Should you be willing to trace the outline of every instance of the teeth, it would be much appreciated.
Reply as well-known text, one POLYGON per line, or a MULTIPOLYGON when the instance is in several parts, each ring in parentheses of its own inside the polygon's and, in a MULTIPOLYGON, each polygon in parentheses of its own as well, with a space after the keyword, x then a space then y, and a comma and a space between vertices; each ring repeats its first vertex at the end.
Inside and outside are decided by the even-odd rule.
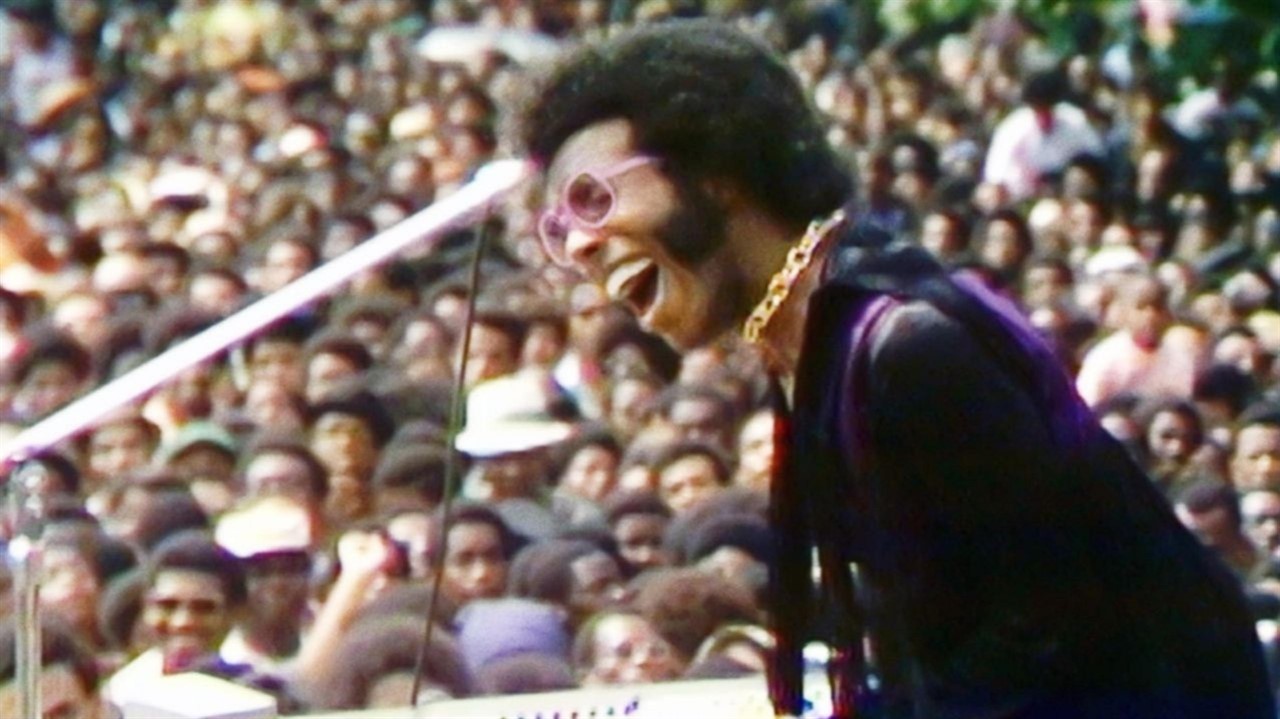
POLYGON ((653 265, 652 261, 644 259, 638 259, 618 266, 607 278, 605 288, 609 297, 615 301, 625 301, 630 294, 634 282, 653 265))

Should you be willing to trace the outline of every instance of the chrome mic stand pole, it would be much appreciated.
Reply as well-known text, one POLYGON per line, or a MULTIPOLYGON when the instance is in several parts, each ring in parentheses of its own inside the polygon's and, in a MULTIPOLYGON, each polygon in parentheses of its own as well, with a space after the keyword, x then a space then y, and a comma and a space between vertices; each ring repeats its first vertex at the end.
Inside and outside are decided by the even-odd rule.
POLYGON ((7 558, 12 572, 15 603, 15 682, 20 698, 21 719, 41 719, 43 715, 41 688, 41 618, 38 598, 41 567, 41 551, 37 486, 44 478, 45 469, 36 463, 25 462, 9 476, 9 518, 12 537, 8 546, 7 558))

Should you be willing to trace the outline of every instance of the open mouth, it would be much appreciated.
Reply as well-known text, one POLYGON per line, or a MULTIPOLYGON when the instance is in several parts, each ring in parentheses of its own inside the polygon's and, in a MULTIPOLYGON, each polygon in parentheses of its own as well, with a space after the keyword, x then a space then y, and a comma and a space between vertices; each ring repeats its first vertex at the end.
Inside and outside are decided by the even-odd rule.
POLYGON ((648 260, 640 260, 623 265, 610 274, 606 283, 606 290, 611 298, 624 303, 630 307, 637 317, 644 317, 655 302, 658 290, 659 274, 657 265, 648 260))

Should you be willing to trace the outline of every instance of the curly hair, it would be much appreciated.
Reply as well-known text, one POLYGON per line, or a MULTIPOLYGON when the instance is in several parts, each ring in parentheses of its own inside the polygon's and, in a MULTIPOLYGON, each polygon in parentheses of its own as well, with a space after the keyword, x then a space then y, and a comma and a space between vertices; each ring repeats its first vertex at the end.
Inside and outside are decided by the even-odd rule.
MULTIPOLYGON (((391 615, 367 619, 351 627, 333 652, 311 689, 311 701, 317 707, 327 709, 365 709, 371 690, 379 680, 393 674, 413 672, 416 664, 419 645, 405 638, 421 636, 423 630, 421 618, 408 615, 391 615)), ((470 678, 454 641, 438 633, 426 650, 426 681, 440 687, 452 697, 466 697, 470 688, 470 678)))
POLYGON ((527 598, 563 605, 567 605, 571 597, 574 579, 572 566, 574 561, 588 555, 604 552, 597 545, 585 540, 549 539, 529 545, 523 549, 513 558, 508 579, 508 592, 511 596, 527 598))
POLYGON ((228 605, 232 607, 242 606, 248 598, 243 567, 237 559, 220 546, 204 531, 193 529, 179 532, 166 538, 155 547, 146 564, 146 587, 154 586, 157 577, 165 571, 188 571, 217 577, 221 585, 228 605))
POLYGON ((595 123, 620 118, 630 121, 636 150, 662 158, 666 172, 676 181, 726 180, 780 221, 798 227, 841 206, 851 195, 852 180, 826 141, 822 129, 799 84, 787 66, 762 43, 728 25, 708 20, 671 21, 638 28, 600 43, 580 47, 554 69, 526 108, 520 132, 524 148, 534 160, 546 165, 571 135, 595 123))
POLYGON ((657 571, 640 584, 632 606, 643 617, 688 660, 693 657, 702 642, 724 624, 737 623, 753 624, 761 621, 760 611, 748 590, 718 575, 700 569, 687 567, 657 571))

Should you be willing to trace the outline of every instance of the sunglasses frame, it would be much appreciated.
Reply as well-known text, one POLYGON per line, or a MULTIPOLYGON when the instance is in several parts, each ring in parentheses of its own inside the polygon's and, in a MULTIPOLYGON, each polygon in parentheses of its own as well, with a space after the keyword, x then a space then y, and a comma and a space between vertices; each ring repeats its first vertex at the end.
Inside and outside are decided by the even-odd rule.
POLYGON ((546 210, 538 217, 537 234, 544 252, 557 266, 570 268, 574 265, 564 250, 569 231, 573 229, 597 229, 607 223, 614 213, 618 203, 618 192, 612 181, 616 177, 641 167, 657 163, 659 158, 647 155, 637 155, 599 169, 588 169, 576 173, 564 185, 558 201, 554 207, 546 210), (605 190, 609 199, 609 206, 598 220, 588 220, 573 209, 569 199, 569 190, 583 178, 589 179, 605 190), (554 221, 561 223, 566 230, 560 238, 553 238, 548 229, 548 223, 554 221))

